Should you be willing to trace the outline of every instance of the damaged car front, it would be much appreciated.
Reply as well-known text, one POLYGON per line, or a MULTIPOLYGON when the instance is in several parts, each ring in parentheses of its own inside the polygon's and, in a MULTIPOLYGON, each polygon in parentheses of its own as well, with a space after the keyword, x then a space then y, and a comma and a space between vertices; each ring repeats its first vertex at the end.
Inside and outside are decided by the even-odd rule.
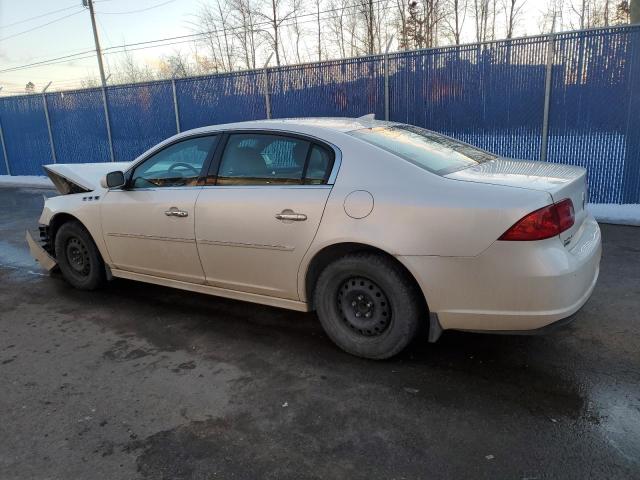
MULTIPOLYGON (((26 238, 32 257, 45 269, 49 271, 56 267, 54 240, 57 228, 65 222, 74 219, 79 221, 91 231, 99 231, 100 227, 97 206, 99 201, 105 190, 100 184, 100 180, 109 172, 118 169, 126 169, 130 163, 123 162, 119 163, 63 164, 47 165, 43 167, 60 195, 49 198, 45 197, 44 207, 39 220, 39 237, 37 241, 30 232, 26 231, 26 238)), ((104 247, 98 236, 95 240, 99 250, 104 253, 104 247)))

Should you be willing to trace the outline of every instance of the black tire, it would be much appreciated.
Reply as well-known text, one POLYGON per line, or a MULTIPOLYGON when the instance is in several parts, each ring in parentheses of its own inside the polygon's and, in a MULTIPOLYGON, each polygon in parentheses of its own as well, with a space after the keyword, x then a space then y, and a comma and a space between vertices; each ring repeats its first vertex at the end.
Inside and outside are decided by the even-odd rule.
POLYGON ((380 255, 369 253, 358 253, 344 256, 330 264, 324 269, 319 278, 314 293, 314 300, 320 321, 327 334, 340 348, 354 355, 371 359, 386 359, 399 353, 416 337, 420 324, 426 313, 426 308, 415 285, 403 270, 393 260, 380 255))
POLYGON ((101 286, 105 280, 105 269, 103 260, 97 248, 88 231, 78 221, 70 221, 60 226, 55 237, 55 249, 56 259, 65 280, 75 288, 83 290, 93 290, 101 286))

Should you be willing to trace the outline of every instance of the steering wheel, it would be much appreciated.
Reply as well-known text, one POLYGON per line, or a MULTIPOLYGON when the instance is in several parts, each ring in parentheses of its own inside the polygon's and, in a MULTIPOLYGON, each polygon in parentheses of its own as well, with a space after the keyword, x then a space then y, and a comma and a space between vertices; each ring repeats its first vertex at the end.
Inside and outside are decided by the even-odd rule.
POLYGON ((167 173, 171 174, 172 173, 179 168, 183 168, 188 170, 193 173, 192 177, 198 177, 200 172, 197 170, 191 165, 187 163, 182 162, 178 162, 170 166, 167 172, 167 173))

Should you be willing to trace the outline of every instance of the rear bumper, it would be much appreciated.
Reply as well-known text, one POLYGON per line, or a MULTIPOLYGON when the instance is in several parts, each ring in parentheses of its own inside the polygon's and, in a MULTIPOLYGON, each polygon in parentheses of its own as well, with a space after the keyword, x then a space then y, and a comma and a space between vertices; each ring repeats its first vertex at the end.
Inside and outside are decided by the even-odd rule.
POLYGON ((534 242, 505 242, 497 241, 478 257, 426 257, 408 256, 399 258, 416 277, 429 303, 430 311, 436 313, 442 329, 453 329, 492 332, 524 333, 528 330, 537 330, 572 315, 580 309, 591 295, 598 277, 601 254, 601 239, 598 224, 592 217, 588 217, 575 234, 571 246, 566 248, 558 237, 534 242))

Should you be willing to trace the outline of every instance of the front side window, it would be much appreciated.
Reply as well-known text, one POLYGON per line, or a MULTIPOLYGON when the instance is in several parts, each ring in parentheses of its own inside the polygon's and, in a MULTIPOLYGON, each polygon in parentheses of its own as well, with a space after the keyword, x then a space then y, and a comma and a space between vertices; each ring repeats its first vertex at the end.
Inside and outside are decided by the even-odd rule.
POLYGON ((310 146, 310 142, 302 139, 278 135, 262 134, 231 134, 221 159, 217 181, 217 185, 256 185, 301 184, 305 164, 310 146))
POLYGON ((165 148, 152 156, 136 167, 133 173, 131 183, 133 188, 145 188, 191 186, 195 186, 202 170, 206 160, 217 142, 217 136, 207 136, 188 139, 165 148))
POLYGON ((495 159, 496 155, 438 133, 418 127, 407 125, 394 125, 389 126, 361 129, 350 132, 351 135, 390 152, 418 166, 436 174, 443 175, 495 159))

